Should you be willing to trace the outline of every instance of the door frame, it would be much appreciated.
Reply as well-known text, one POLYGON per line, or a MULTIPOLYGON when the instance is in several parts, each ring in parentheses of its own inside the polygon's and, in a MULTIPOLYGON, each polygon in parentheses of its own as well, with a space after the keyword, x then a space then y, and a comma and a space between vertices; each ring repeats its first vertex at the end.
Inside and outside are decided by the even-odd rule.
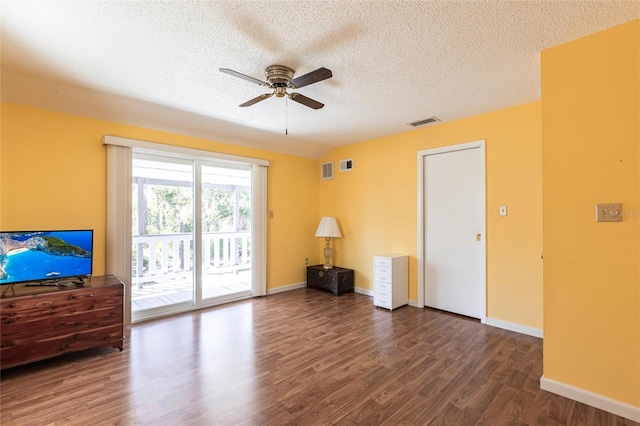
MULTIPOLYGON (((262 281, 256 281, 256 277, 260 278, 263 274, 257 274, 253 271, 255 263, 253 255, 251 259, 252 279, 251 290, 238 292, 206 299, 203 296, 203 269, 202 200, 203 181, 202 174, 204 167, 213 167, 243 170, 249 173, 251 184, 251 214, 252 224, 251 241, 258 241, 254 237, 256 228, 265 229, 264 223, 254 226, 253 223, 261 217, 266 217, 266 205, 254 203, 253 196, 256 192, 252 185, 256 182, 260 185, 265 176, 257 177, 253 173, 260 173, 264 167, 257 167, 249 163, 233 163, 212 158, 207 159, 178 156, 156 152, 152 152, 133 150, 132 155, 132 162, 137 158, 169 163, 184 164, 191 166, 192 184, 190 188, 192 193, 193 226, 192 237, 193 244, 192 287, 193 292, 191 300, 151 308, 136 312, 131 307, 131 319, 133 323, 183 312, 197 310, 265 294, 262 288, 267 284, 262 281), (254 212, 264 212, 264 214, 254 214, 254 212), (259 206, 257 211, 255 206, 259 206)), ((266 241, 266 234, 258 236, 266 241)), ((267 190, 261 186, 258 190, 267 190)))
POLYGON ((425 226, 426 213, 425 210, 426 190, 425 179, 426 174, 425 165, 426 156, 472 149, 480 149, 483 179, 482 192, 482 198, 484 201, 484 207, 481 220, 482 227, 479 231, 484 237, 481 245, 481 249, 484 266, 484 273, 481 279, 482 314, 480 320, 484 323, 486 319, 486 285, 487 279, 486 246, 487 242, 486 227, 486 154, 485 139, 470 142, 418 151, 417 155, 418 171, 417 175, 418 183, 417 205, 418 217, 418 236, 417 259, 418 266, 417 295, 417 301, 416 306, 420 308, 425 308, 425 275, 424 271, 426 254, 426 238, 427 230, 425 226))
POLYGON ((267 200, 267 170, 270 165, 269 160, 221 153, 108 135, 103 135, 102 143, 107 146, 107 212, 105 272, 116 276, 123 281, 125 287, 124 318, 127 325, 132 323, 131 294, 131 201, 132 163, 133 149, 137 152, 191 159, 207 159, 230 164, 250 164, 252 169, 252 210, 256 218, 252 222, 252 249, 256 257, 252 256, 253 296, 261 296, 266 294, 267 200))

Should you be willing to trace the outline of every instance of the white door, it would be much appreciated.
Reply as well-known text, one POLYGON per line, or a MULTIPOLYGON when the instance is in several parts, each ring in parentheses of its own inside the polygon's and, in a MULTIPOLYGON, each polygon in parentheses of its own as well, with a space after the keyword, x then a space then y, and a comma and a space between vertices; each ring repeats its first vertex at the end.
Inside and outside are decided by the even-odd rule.
POLYGON ((484 143, 477 147, 424 155, 424 196, 424 230, 425 234, 424 249, 424 300, 426 306, 481 319, 485 317, 485 289, 486 277, 485 254, 485 184, 484 143))

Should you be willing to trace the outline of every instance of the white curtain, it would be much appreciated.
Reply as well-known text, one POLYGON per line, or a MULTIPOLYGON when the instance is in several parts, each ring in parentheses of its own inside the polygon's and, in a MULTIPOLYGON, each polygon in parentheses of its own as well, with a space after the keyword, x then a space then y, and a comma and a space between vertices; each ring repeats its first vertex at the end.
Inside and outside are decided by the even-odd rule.
POLYGON ((262 165, 253 164, 252 169, 252 208, 253 214, 251 239, 252 243, 252 272, 253 292, 254 296, 263 296, 267 294, 266 281, 266 262, 267 258, 266 247, 267 235, 266 231, 267 227, 267 167, 262 165), (258 245, 253 243, 258 241, 258 245))
POLYGON ((107 221, 106 240, 107 244, 106 257, 106 273, 115 275, 125 284, 124 310, 125 324, 131 324, 131 248, 132 216, 131 212, 132 206, 131 190, 132 174, 132 149, 128 147, 115 145, 107 145, 107 221))

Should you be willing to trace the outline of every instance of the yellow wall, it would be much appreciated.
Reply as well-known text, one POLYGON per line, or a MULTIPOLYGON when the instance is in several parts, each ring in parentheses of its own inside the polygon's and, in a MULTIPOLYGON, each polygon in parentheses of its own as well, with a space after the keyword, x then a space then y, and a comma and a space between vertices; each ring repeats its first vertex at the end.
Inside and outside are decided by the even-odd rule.
POLYGON ((356 287, 372 289, 373 255, 391 252, 409 254, 410 300, 417 300, 417 151, 482 139, 486 139, 487 188, 487 317, 542 329, 542 208, 540 102, 535 102, 507 109, 336 149, 319 162, 333 161, 336 169, 335 180, 321 181, 319 195, 319 216, 336 216, 344 238, 334 240, 334 264, 356 269, 356 287), (338 161, 353 157, 354 169, 348 172, 338 172, 338 161), (503 204, 509 205, 509 216, 498 216, 498 207, 503 204))
POLYGON ((229 154, 266 159, 270 161, 268 173, 268 209, 274 211, 274 218, 268 220, 267 284, 269 289, 306 281, 304 258, 316 256, 313 260, 320 260, 313 238, 300 238, 300 236, 314 235, 318 208, 317 199, 318 175, 315 160, 242 147, 193 138, 13 104, 2 103, 0 175, 0 221, 3 230, 14 230, 76 228, 95 229, 94 252, 94 274, 103 274, 105 268, 106 192, 106 149, 101 142, 102 135, 107 134, 229 154))
POLYGON ((536 102, 336 149, 320 161, 274 153, 11 104, 3 103, 0 112, 0 230, 47 228, 91 228, 96 231, 94 272, 104 273, 106 210, 106 151, 100 140, 106 134, 270 160, 268 206, 276 216, 268 221, 267 281, 270 289, 304 281, 304 257, 320 264, 323 241, 312 237, 321 215, 337 216, 344 238, 334 240, 334 264, 356 269, 356 286, 371 290, 373 254, 395 252, 410 255, 410 299, 417 299, 417 151, 477 140, 486 139, 487 191, 487 317, 537 328, 543 327, 543 288, 544 292, 544 377, 640 407, 640 149, 640 20, 624 25, 541 52, 543 101, 536 102), (623 223, 595 223, 594 204, 598 202, 622 202, 625 214, 623 223), (333 160, 337 170, 335 180, 319 181, 319 164, 333 160), (354 171, 337 172, 338 160, 353 158, 354 171), (499 217, 497 207, 503 203, 509 206, 509 217, 499 217), (544 275, 539 255, 544 247, 544 275))
MULTIPOLYGON (((0 230, 4 229, 3 228, 2 221, 2 198, 1 194, 2 184, 2 133, 0 130, 0 230)), ((2 108, 0 108, 0 125, 2 122, 2 108)))
POLYGON ((640 240, 638 212, 640 199, 640 81, 640 21, 631 22, 542 52, 542 92, 544 243, 544 374, 548 378, 640 407, 640 240), (621 223, 595 223, 594 204, 599 202, 621 202, 626 213, 621 223))

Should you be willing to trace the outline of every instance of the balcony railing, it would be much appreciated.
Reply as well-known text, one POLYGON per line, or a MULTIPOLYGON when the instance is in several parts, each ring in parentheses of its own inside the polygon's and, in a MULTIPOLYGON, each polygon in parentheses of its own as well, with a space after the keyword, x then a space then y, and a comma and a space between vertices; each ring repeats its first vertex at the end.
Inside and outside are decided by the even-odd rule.
MULTIPOLYGON (((189 279, 193 272, 194 245, 192 233, 180 233, 178 234, 150 235, 133 236, 132 284, 136 285, 141 288, 146 284, 174 279, 179 280, 189 279)), ((250 253, 250 231, 238 232, 215 232, 203 234, 202 257, 202 265, 203 277, 210 275, 229 273, 236 273, 242 269, 249 269, 251 264, 250 253)))

